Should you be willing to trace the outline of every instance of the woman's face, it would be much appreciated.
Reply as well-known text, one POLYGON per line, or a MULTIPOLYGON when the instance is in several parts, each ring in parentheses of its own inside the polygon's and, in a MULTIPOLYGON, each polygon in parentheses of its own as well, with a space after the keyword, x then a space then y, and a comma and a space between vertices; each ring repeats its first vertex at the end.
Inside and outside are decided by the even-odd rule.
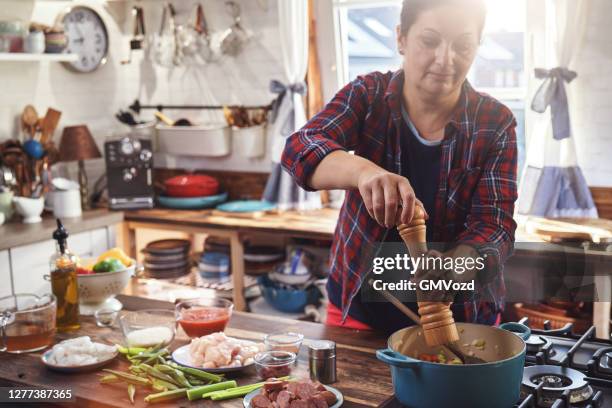
POLYGON ((429 97, 435 99, 452 94, 461 87, 475 58, 480 39, 480 27, 478 19, 471 11, 456 5, 447 5, 438 7, 422 12, 407 33, 402 35, 398 29, 398 36, 399 50, 404 56, 403 65, 406 81, 408 81, 429 97))

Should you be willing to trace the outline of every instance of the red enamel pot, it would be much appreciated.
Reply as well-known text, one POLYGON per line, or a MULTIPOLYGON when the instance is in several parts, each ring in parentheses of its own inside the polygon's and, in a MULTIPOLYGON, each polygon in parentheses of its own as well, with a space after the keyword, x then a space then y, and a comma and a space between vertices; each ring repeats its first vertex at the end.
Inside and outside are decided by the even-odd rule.
POLYGON ((205 175, 182 175, 180 176, 173 177, 165 181, 166 195, 172 197, 204 197, 218 194, 219 188, 219 182, 213 177, 205 175))

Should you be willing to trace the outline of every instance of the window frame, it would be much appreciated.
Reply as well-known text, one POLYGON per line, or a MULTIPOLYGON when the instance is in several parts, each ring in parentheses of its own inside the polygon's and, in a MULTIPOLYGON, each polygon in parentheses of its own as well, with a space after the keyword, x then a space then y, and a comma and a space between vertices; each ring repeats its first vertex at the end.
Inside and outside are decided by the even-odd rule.
MULTIPOLYGON (((344 29, 342 26, 342 20, 347 18, 347 12, 349 8, 362 8, 392 6, 394 5, 401 6, 402 0, 332 0, 330 10, 333 16, 334 47, 336 80, 338 84, 345 84, 352 80, 348 77, 349 67, 349 58, 344 39, 344 29)), ((478 90, 488 94, 501 101, 506 100, 527 100, 528 92, 528 86, 526 83, 524 87, 499 87, 487 88, 479 87, 478 90)), ((528 65, 527 61, 524 61, 524 73, 527 74, 528 65)), ((524 33, 526 38, 528 34, 528 29, 526 26, 524 33)), ((527 50, 527 44, 525 44, 525 50, 527 50)))

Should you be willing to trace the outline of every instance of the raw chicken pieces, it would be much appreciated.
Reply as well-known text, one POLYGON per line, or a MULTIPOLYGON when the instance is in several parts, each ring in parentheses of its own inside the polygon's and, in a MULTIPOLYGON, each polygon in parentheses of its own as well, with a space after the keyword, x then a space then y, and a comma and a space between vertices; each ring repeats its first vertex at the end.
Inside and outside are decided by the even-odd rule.
POLYGON ((238 339, 226 336, 222 331, 198 338, 192 339, 189 350, 192 364, 205 369, 216 368, 238 367, 251 364, 255 355, 264 350, 264 344, 251 341, 238 339))

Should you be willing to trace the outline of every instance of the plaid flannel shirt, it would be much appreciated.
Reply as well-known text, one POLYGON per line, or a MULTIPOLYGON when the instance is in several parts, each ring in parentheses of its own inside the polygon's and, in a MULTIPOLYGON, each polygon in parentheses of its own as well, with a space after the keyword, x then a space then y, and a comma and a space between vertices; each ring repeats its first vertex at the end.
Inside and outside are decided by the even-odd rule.
MULTIPOLYGON (((433 242, 451 242, 471 244, 476 247, 481 255, 486 255, 486 271, 492 272, 479 277, 479 289, 466 304, 466 321, 489 321, 502 310, 505 291, 503 275, 503 263, 512 253, 516 224, 513 218, 514 204, 517 197, 517 148, 515 130, 516 122, 510 110, 490 96, 477 92, 465 80, 458 105, 445 130, 445 136, 442 142, 442 156, 439 189, 435 200, 436 214, 433 235, 433 242)), ((301 129, 288 138, 282 157, 282 165, 304 189, 312 191, 307 182, 320 162, 330 153, 337 150, 351 151, 396 174, 402 174, 402 153, 400 147, 400 127, 405 125, 401 114, 402 94, 404 76, 402 70, 385 74, 377 72, 359 77, 339 91, 323 110, 315 116, 301 129)), ((358 190, 347 191, 334 236, 331 255, 330 278, 342 285, 341 308, 345 320, 351 303, 371 269, 370 260, 386 237, 387 230, 369 216, 358 190)))

